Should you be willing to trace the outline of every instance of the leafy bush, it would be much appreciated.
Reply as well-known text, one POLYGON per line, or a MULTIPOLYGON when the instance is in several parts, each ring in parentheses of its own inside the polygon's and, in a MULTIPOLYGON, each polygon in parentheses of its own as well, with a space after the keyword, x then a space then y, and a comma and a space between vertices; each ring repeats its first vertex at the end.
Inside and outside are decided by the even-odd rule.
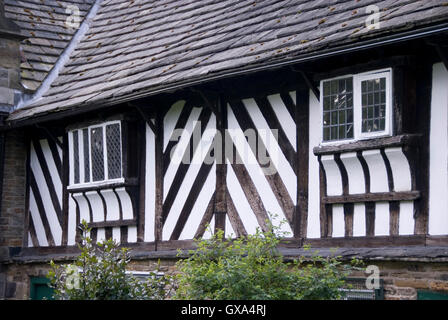
POLYGON ((190 251, 189 258, 178 261, 177 266, 180 272, 177 277, 179 287, 175 295, 177 299, 255 300, 260 299, 267 300, 272 299, 276 300, 299 299, 313 300, 324 299, 342 299, 344 293, 339 289, 345 286, 344 278, 355 268, 359 261, 355 260, 349 265, 342 264, 339 257, 321 257, 314 253, 307 261, 303 258, 290 262, 285 262, 277 248, 282 236, 272 224, 269 231, 265 232, 257 230, 256 234, 232 240, 223 238, 223 232, 218 232, 209 240, 197 240, 198 249, 190 251))
POLYGON ((91 239, 85 235, 90 232, 85 221, 83 221, 83 231, 82 242, 78 246, 81 251, 74 264, 62 265, 57 265, 51 260, 51 269, 48 274, 51 283, 51 287, 55 288, 54 298, 66 300, 125 300, 162 299, 166 298, 169 293, 167 289, 171 283, 169 276, 159 275, 153 272, 149 275, 148 280, 144 282, 129 274, 126 274, 126 267, 130 260, 129 255, 129 249, 125 248, 119 248, 118 244, 113 240, 107 240, 94 245, 91 239))

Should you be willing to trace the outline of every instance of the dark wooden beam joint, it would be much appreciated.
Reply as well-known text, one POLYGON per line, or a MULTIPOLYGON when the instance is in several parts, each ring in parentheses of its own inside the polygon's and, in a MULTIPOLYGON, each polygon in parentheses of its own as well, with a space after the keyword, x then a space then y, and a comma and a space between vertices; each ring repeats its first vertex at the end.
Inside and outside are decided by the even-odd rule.
POLYGON ((438 54, 446 68, 448 69, 448 48, 445 46, 441 46, 436 44, 435 47, 438 54))
POLYGON ((141 106, 134 105, 130 103, 128 103, 128 105, 135 108, 154 133, 156 133, 156 129, 155 125, 148 115, 146 114, 144 110, 142 110, 141 106))
POLYGON ((319 87, 315 85, 308 75, 307 73, 302 70, 298 70, 293 67, 291 67, 291 70, 300 74, 308 88, 313 92, 319 102, 320 100, 320 91, 319 87))
POLYGON ((447 69, 448 69, 448 42, 446 37, 441 37, 437 38, 429 39, 425 42, 429 45, 434 47, 439 57, 447 69))
POLYGON ((191 91, 199 94, 204 103, 207 108, 211 109, 214 114, 218 117, 220 116, 219 98, 219 94, 216 92, 204 89, 201 89, 191 88, 191 91))
POLYGON ((49 129, 45 127, 38 124, 35 124, 35 127, 38 129, 42 129, 51 140, 62 149, 63 149, 63 143, 52 134, 49 129))

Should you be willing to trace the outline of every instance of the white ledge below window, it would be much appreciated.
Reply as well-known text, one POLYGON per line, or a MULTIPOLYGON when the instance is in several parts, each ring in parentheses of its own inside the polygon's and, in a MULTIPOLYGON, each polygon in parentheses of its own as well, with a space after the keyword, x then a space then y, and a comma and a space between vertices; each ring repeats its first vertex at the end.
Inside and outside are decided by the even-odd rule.
POLYGON ((116 186, 121 184, 125 184, 125 180, 124 178, 120 178, 118 179, 117 179, 102 181, 86 183, 71 185, 67 187, 67 190, 72 191, 74 191, 84 189, 90 189, 88 188, 94 189, 111 187, 116 186))
POLYGON ((374 138, 354 141, 349 143, 343 143, 328 145, 320 145, 313 148, 313 152, 315 156, 323 155, 327 155, 339 153, 361 151, 383 148, 390 147, 399 147, 416 144, 417 139, 421 136, 418 134, 402 134, 402 135, 374 138))

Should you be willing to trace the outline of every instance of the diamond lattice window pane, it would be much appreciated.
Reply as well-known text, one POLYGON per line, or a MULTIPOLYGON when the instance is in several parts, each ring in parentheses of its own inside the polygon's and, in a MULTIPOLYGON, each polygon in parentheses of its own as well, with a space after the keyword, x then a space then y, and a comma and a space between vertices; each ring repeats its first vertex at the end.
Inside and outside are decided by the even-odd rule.
POLYGON ((73 138, 73 146, 74 172, 74 183, 79 183, 80 181, 80 177, 79 158, 79 149, 78 130, 76 130, 72 132, 73 138))
POLYGON ((84 166, 84 182, 89 182, 90 180, 90 163, 89 148, 89 144, 88 129, 83 129, 83 138, 84 166))
POLYGON ((104 169, 103 136, 103 127, 90 128, 91 153, 92 169, 92 181, 100 181, 105 179, 104 173, 104 169))
POLYGON ((117 122, 116 124, 108 125, 106 127, 107 156, 108 170, 108 178, 111 179, 121 178, 122 174, 121 153, 121 141, 120 126, 117 122))

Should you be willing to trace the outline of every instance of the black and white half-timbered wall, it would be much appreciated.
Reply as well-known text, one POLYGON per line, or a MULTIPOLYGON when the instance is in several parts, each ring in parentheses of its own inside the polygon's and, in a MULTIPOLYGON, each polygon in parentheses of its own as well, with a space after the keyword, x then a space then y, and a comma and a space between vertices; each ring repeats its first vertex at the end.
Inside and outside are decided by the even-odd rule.
MULTIPOLYGON (((444 212, 440 193, 443 189, 441 163, 431 166, 431 154, 441 157, 438 145, 442 130, 420 123, 424 117, 438 125, 443 117, 429 117, 429 111, 440 112, 445 102, 443 82, 447 75, 443 63, 415 67, 415 57, 399 56, 353 66, 345 66, 331 73, 273 72, 270 76, 280 82, 270 83, 266 77, 245 76, 253 83, 247 91, 225 82, 183 91, 173 96, 154 100, 140 99, 101 115, 80 121, 58 120, 65 128, 38 126, 29 132, 27 206, 28 218, 27 247, 74 246, 79 236, 79 221, 86 220, 92 228, 92 238, 99 241, 110 237, 123 244, 144 243, 165 248, 176 248, 182 240, 188 247, 193 239, 208 236, 218 228, 235 237, 266 229, 269 219, 299 245, 303 243, 337 245, 407 244, 424 243, 426 235, 448 235, 448 228, 444 212)), ((355 58, 363 61, 363 54, 355 58)))
MULTIPOLYGON (((59 8, 58 1, 48 0, 44 6, 33 0, 13 1, 0 1, 0 130, 0 179, 0 261, 24 263, 77 253, 81 220, 89 224, 93 241, 112 239, 145 257, 194 247, 193 240, 223 230, 226 236, 239 237, 266 229, 271 222, 287 234, 280 246, 293 255, 303 254, 306 243, 319 249, 345 248, 347 254, 390 259, 447 259, 448 236, 448 7, 441 1, 269 1, 149 1, 66 0, 60 3, 78 6, 79 26, 66 25, 72 11, 59 8), (58 15, 48 19, 47 9, 58 15)), ((3 290, 0 271, 0 298, 3 290)))

